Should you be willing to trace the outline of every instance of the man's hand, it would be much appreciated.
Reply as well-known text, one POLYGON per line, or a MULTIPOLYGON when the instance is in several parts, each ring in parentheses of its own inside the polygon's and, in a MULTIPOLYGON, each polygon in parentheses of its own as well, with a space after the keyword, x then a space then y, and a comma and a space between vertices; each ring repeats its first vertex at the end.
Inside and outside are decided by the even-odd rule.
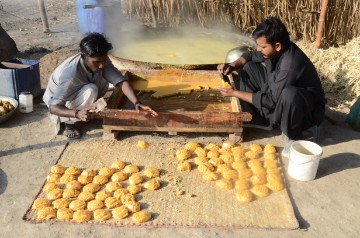
POLYGON ((136 103, 135 105, 135 109, 139 111, 140 110, 144 110, 148 112, 152 117, 154 117, 158 116, 158 114, 148 106, 144 105, 140 103, 136 103))
POLYGON ((227 97, 232 97, 234 96, 234 92, 237 91, 231 88, 219 88, 219 90, 222 95, 222 96, 227 97))
POLYGON ((77 118, 82 121, 90 121, 88 120, 92 118, 90 118, 89 109, 82 109, 78 111, 77 114, 77 118))
POLYGON ((234 72, 235 68, 229 64, 219 64, 217 67, 218 71, 223 74, 226 75, 228 75, 232 73, 233 70, 234 72))

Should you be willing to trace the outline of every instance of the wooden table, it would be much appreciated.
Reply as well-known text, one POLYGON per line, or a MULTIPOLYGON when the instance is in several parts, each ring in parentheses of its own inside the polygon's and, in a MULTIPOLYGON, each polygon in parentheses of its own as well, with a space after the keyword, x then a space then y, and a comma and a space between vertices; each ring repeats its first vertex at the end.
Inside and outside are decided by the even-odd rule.
POLYGON ((217 71, 189 70, 142 70, 138 71, 126 71, 124 76, 128 78, 130 83, 134 85, 139 98, 142 103, 149 106, 159 114, 158 118, 147 115, 144 111, 135 111, 134 107, 118 88, 115 90, 109 99, 108 104, 108 108, 98 113, 96 117, 103 119, 103 139, 115 139, 118 135, 120 131, 158 131, 167 132, 171 135, 175 135, 179 132, 189 132, 193 133, 202 132, 212 132, 229 133, 229 140, 234 141, 242 141, 242 122, 251 120, 251 114, 242 112, 238 99, 234 98, 226 98, 221 95, 217 89, 207 89, 207 85, 221 84, 221 80, 217 71), (151 92, 137 91, 136 86, 139 80, 144 81, 156 80, 156 82, 164 82, 170 84, 176 84, 176 87, 183 88, 187 85, 199 82, 204 85, 204 89, 156 99, 151 96, 156 89, 151 92))

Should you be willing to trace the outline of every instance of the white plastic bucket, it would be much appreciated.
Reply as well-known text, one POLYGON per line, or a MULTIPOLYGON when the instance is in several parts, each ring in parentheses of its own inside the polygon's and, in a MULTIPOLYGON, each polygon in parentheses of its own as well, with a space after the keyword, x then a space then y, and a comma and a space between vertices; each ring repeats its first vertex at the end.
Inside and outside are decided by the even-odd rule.
POLYGON ((310 141, 301 140, 293 142, 290 148, 290 156, 288 168, 288 174, 293 178, 302 181, 308 181, 313 180, 316 176, 317 171, 320 159, 323 152, 321 147, 317 144, 310 141))

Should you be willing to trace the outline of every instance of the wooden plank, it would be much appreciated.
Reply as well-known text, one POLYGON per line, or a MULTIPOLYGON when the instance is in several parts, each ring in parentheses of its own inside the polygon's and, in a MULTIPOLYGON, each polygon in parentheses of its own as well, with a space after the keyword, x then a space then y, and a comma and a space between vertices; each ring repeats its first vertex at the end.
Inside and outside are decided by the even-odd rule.
POLYGON ((242 132, 241 126, 243 121, 247 121, 251 119, 251 115, 248 113, 210 112, 202 113, 204 112, 159 112, 159 117, 151 117, 146 113, 141 111, 139 112, 132 110, 108 110, 99 112, 98 116, 102 116, 104 125, 107 129, 114 130, 135 130, 179 132, 242 132))

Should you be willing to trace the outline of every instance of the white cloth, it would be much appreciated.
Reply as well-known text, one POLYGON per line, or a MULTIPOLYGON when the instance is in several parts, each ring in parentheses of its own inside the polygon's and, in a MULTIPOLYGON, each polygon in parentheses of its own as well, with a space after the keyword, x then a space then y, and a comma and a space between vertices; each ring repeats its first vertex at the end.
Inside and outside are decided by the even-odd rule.
MULTIPOLYGON (((92 106, 95 101, 97 100, 98 96, 98 90, 96 85, 94 84, 87 84, 80 89, 73 100, 68 101, 65 105, 67 108, 72 109, 78 109, 78 110, 86 108, 92 106)), ((75 122, 80 121, 80 120, 76 118, 62 117, 52 114, 50 114, 50 118, 51 120, 55 125, 55 134, 58 134, 60 130, 60 123, 74 124, 75 122)))
MULTIPOLYGON (((113 65, 109 59, 106 63, 104 69, 97 73, 93 73, 86 68, 80 53, 67 59, 53 71, 49 79, 47 87, 43 97, 43 100, 48 107, 52 105, 63 105, 70 109, 80 109, 91 105, 99 98, 105 95, 110 83, 114 85, 117 85, 126 79, 113 65)), ((55 123, 55 133, 57 134, 60 129, 60 123, 65 122, 70 124, 80 120, 73 118, 69 118, 56 116, 51 114, 50 117, 52 122, 55 123)))

